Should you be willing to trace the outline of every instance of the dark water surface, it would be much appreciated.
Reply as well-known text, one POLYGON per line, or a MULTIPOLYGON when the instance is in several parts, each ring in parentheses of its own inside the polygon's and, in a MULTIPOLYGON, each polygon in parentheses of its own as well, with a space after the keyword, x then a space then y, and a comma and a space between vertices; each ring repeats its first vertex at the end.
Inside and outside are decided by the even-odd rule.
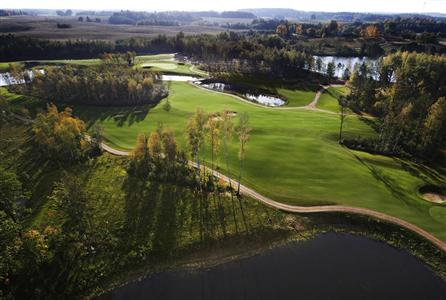
POLYGON ((423 263, 405 251, 399 250, 382 243, 365 238, 347 234, 327 233, 305 242, 293 243, 267 251, 259 255, 224 264, 208 269, 159 273, 142 280, 117 289, 102 299, 418 299, 446 299, 446 283, 429 270, 423 263))

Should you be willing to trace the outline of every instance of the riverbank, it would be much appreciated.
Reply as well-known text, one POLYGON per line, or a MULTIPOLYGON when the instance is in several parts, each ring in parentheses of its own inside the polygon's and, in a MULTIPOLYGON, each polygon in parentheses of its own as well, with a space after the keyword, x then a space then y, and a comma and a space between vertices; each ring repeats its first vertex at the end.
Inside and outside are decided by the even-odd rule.
POLYGON ((409 254, 379 242, 351 234, 330 232, 318 235, 314 238, 306 241, 292 242, 274 248, 254 256, 204 269, 161 272, 152 275, 140 281, 132 283, 105 295, 102 299, 124 300, 163 299, 167 300, 188 299, 232 299, 236 300, 265 299, 330 299, 334 300, 355 299, 371 299, 392 300, 396 298, 408 300, 431 299, 446 300, 446 284, 415 258, 409 254))

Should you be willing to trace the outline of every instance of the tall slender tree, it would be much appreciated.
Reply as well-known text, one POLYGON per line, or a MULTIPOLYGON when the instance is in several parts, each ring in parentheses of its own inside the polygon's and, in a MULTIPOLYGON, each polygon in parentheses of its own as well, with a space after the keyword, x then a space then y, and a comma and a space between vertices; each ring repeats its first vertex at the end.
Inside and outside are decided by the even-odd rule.
MULTIPOLYGON (((231 118, 232 118, 232 112, 226 110, 225 109, 222 115, 221 129, 222 133, 223 149, 225 160, 227 173, 229 174, 229 144, 232 140, 234 125, 231 118)), ((232 188, 232 184, 231 180, 229 175, 229 183, 231 188, 232 188)))
POLYGON ((219 151, 220 143, 220 130, 219 125, 220 122, 218 116, 210 115, 206 124, 207 133, 207 137, 211 152, 211 164, 212 174, 214 174, 215 167, 214 163, 217 155, 219 151))
POLYGON ((437 149, 444 145, 446 140, 445 136, 446 122, 446 102, 445 97, 440 97, 430 108, 427 116, 423 125, 422 145, 424 149, 427 153, 432 153, 432 149, 437 149))
POLYGON ((187 139, 191 153, 192 159, 196 161, 199 172, 201 175, 200 156, 200 152, 204 152, 204 129, 206 121, 206 117, 204 111, 200 108, 198 108, 195 114, 190 118, 186 128, 187 139))
POLYGON ((348 104, 347 99, 346 97, 342 96, 337 100, 339 101, 340 109, 340 120, 339 139, 338 143, 342 144, 343 140, 343 128, 344 122, 346 118, 347 114, 346 113, 348 104))
POLYGON ((251 130, 249 126, 249 117, 247 113, 243 113, 240 115, 238 128, 239 144, 239 154, 238 152, 239 160, 239 174, 238 183, 237 194, 240 195, 240 189, 243 167, 243 165, 246 152, 246 144, 249 139, 250 135, 249 134, 251 130))

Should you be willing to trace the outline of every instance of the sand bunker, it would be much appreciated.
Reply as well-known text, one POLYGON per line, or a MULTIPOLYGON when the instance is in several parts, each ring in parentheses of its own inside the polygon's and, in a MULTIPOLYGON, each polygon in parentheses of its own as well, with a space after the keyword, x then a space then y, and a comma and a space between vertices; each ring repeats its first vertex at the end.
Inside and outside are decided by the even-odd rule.
POLYGON ((421 187, 419 191, 422 197, 427 201, 439 204, 445 203, 446 201, 446 196, 445 189, 438 186, 432 185, 428 185, 421 187))
POLYGON ((425 193, 421 196, 426 200, 435 203, 441 204, 446 202, 446 196, 444 195, 439 194, 435 193, 425 193))

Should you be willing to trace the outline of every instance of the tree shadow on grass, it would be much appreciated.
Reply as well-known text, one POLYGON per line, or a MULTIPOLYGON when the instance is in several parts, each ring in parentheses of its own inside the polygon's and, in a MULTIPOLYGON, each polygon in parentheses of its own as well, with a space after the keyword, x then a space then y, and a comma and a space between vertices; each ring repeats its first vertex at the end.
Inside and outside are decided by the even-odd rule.
POLYGON ((358 114, 359 118, 360 122, 361 121, 370 127, 376 132, 378 133, 380 130, 380 126, 379 122, 381 122, 377 119, 372 119, 364 117, 358 114))
POLYGON ((407 200, 409 200, 406 195, 405 191, 398 183, 398 182, 391 177, 384 174, 380 169, 376 167, 371 164, 369 164, 364 160, 352 152, 350 151, 353 156, 363 165, 369 170, 372 175, 377 181, 382 182, 391 193, 395 197, 400 200, 409 205, 412 204, 407 200))
POLYGON ((184 193, 183 189, 177 186, 166 187, 162 189, 159 199, 159 206, 157 210, 156 223, 154 227, 153 237, 152 241, 154 253, 162 257, 166 257, 172 254, 177 245, 177 238, 179 229, 177 217, 177 205, 184 193))
POLYGON ((413 162, 409 162, 395 157, 395 161, 399 163, 401 167, 413 176, 419 178, 425 182, 440 184, 446 184, 446 178, 442 174, 440 169, 440 171, 432 167, 426 166, 426 165, 413 162))
POLYGON ((119 127, 125 126, 130 126, 136 123, 143 121, 147 116, 151 109, 153 109, 157 104, 148 104, 146 105, 133 106, 113 107, 85 106, 81 105, 74 106, 66 105, 64 106, 68 106, 73 107, 73 111, 75 116, 83 120, 86 124, 87 128, 89 128, 93 125, 98 122, 102 122, 108 120, 112 120, 119 127))
POLYGON ((41 156, 39 154, 30 140, 21 145, 21 150, 16 153, 17 157, 14 161, 17 175, 18 175, 24 187, 30 194, 29 200, 25 203, 26 207, 32 210, 31 220, 40 212, 52 192, 54 185, 61 178, 63 173, 69 168, 69 166, 56 164, 55 162, 41 156))
POLYGON ((160 186, 156 183, 152 183, 130 176, 128 176, 123 185, 123 189, 125 192, 125 214, 121 240, 123 243, 123 247, 130 250, 140 245, 149 243, 154 224, 154 217, 156 212, 160 191, 160 186))

